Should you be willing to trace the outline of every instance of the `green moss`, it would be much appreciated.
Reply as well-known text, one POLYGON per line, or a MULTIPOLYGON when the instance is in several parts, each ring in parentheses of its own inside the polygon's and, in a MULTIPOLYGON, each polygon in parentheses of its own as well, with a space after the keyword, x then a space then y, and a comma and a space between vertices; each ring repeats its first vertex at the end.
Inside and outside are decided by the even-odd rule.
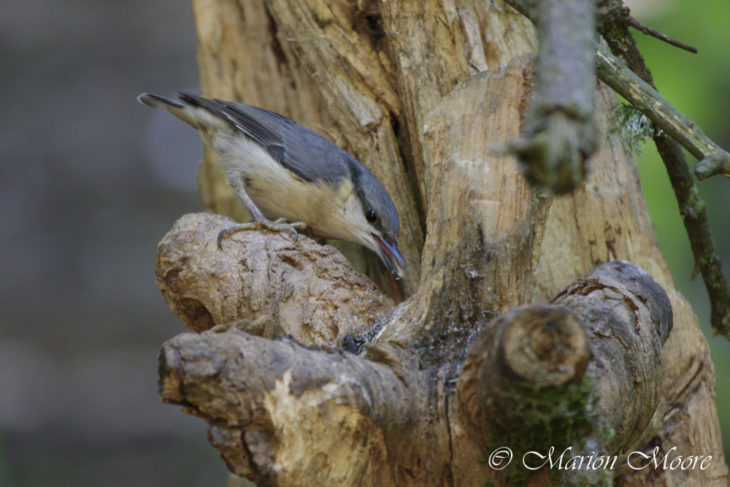
MULTIPOLYGON (((507 445, 513 452, 513 461, 501 472, 513 485, 522 485, 535 473, 523 466, 522 459, 526 452, 539 452, 545 456, 553 448, 555 460, 566 448, 572 447, 572 456, 588 449, 594 449, 594 445, 607 445, 614 434, 595 412, 595 398, 590 397, 595 381, 594 368, 589 367, 582 381, 564 386, 537 389, 521 386, 516 386, 501 393, 498 403, 515 405, 510 410, 497 412, 502 420, 501 432, 494 433, 488 451, 507 445)), ((590 485, 611 485, 612 471, 589 471, 553 468, 550 472, 551 484, 581 485, 586 474, 591 477, 590 485)), ((596 455, 603 453, 597 450, 596 455)))

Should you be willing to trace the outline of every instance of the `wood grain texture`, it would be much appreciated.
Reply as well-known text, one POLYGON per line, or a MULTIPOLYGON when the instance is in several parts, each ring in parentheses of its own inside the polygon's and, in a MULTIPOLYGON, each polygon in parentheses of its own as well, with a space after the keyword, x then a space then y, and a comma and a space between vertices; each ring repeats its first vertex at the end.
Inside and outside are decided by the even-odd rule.
POLYGON ((220 231, 233 223, 229 217, 200 213, 181 217, 159 244, 156 272, 156 281, 168 305, 192 331, 202 332, 218 325, 234 324, 238 328, 259 336, 270 338, 282 334, 311 345, 341 346, 345 335, 365 333, 375 321, 383 318, 393 305, 365 276, 353 271, 345 258, 332 247, 321 245, 301 234, 296 240, 289 234, 249 231, 240 232, 223 241, 222 249, 217 248, 216 237, 220 231))
MULTIPOLYGON (((410 270, 402 288, 377 276, 377 262, 358 249, 347 256, 377 279, 378 289, 356 273, 340 255, 303 237, 295 244, 287 236, 255 232, 240 234, 215 249, 214 236, 223 221, 209 216, 185 217, 160 247, 157 275, 169 304, 200 335, 185 334, 166 342, 161 355, 162 398, 210 421, 209 439, 221 452, 230 469, 266 485, 484 485, 516 485, 483 462, 492 427, 477 428, 456 391, 468 352, 492 360, 484 349, 470 349, 476 334, 511 316, 511 309, 557 298, 556 304, 574 307, 576 299, 591 303, 583 308, 609 306, 613 319, 580 320, 594 357, 586 366, 598 375, 592 392, 617 436, 603 445, 611 453, 677 446, 685 454, 713 454, 712 468, 702 471, 615 471, 615 485, 728 485, 714 402, 714 373, 708 347, 689 304, 674 289, 670 274, 657 246, 630 150, 606 128, 616 96, 599 84, 595 96, 600 144, 584 186, 567 196, 550 199, 529 188, 514 159, 494 149, 519 133, 533 85, 531 53, 536 40, 529 23, 499 1, 452 0, 416 2, 393 1, 193 0, 200 42, 198 55, 204 94, 270 108, 330 137, 367 165, 392 194, 403 224, 400 243, 410 270), (627 276, 588 292, 579 279, 604 262, 626 260, 644 269, 667 292, 674 323, 669 337, 645 331, 666 326, 668 318, 655 319, 650 301, 642 301, 627 276), (622 355, 631 361, 612 365, 622 355)), ((201 193, 209 209, 229 213, 225 186, 213 157, 201 166, 201 193)), ((549 474, 543 472, 526 485, 541 485, 549 474)), ((509 335, 513 347, 526 335, 509 335)))

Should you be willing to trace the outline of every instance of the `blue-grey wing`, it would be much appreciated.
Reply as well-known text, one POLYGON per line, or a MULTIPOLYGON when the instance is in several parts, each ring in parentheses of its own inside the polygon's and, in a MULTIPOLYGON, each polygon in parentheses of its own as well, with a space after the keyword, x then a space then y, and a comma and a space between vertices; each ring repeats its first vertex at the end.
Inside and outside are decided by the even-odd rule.
POLYGON ((270 111, 248 105, 216 101, 222 108, 222 112, 231 123, 241 132, 265 148, 272 157, 299 177, 310 182, 325 180, 335 182, 349 175, 353 158, 334 143, 313 131, 294 122, 287 118, 270 111))
POLYGON ((351 180, 364 208, 371 209, 379 209, 382 220, 390 233, 397 237, 399 226, 399 220, 397 211, 387 191, 368 169, 331 141, 281 115, 253 106, 209 99, 180 92, 179 97, 182 101, 203 107, 215 115, 228 121, 232 127, 267 150, 270 155, 281 164, 302 179, 309 182, 325 181, 334 182, 347 178, 351 180))

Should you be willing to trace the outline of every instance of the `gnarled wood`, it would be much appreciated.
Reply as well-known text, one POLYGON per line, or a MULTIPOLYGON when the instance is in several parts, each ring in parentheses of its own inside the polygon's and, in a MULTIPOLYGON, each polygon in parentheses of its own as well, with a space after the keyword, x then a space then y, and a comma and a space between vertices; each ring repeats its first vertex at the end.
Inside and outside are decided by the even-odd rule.
MULTIPOLYGON (((199 55, 204 93, 271 108, 331 137, 371 168, 393 196, 403 223, 401 246, 410 270, 404 288, 407 299, 396 306, 352 270, 334 250, 323 249, 302 235, 296 244, 286 235, 251 232, 234 236, 217 251, 214 236, 225 221, 207 216, 186 217, 160 247, 158 273, 168 302, 197 330, 223 325, 199 335, 182 335, 165 344, 161 357, 162 396, 211 421, 210 438, 233 470, 267 485, 481 485, 489 479, 502 486, 510 482, 482 461, 498 427, 487 422, 476 428, 469 397, 484 397, 485 390, 457 396, 456 385, 466 380, 467 367, 461 368, 474 335, 514 307, 557 298, 554 304, 582 309, 582 326, 595 357, 585 368, 596 373, 591 395, 617 436, 595 444, 609 452, 678 447, 686 455, 714 455, 708 470, 615 470, 615 485, 726 485, 727 479, 713 398, 714 374, 707 346, 688 303, 674 289, 668 269, 656 245, 631 153, 606 127, 616 97, 602 85, 595 91, 600 145, 583 188, 552 201, 534 192, 521 176, 515 159, 492 150, 519 133, 532 86, 530 58, 513 59, 535 47, 532 27, 500 2, 427 1, 399 12, 393 2, 193 0, 201 43, 199 55), (662 348, 668 317, 657 318, 655 308, 669 313, 669 306, 654 294, 639 302, 630 277, 613 276, 620 283, 594 288, 578 279, 602 262, 625 259, 645 269, 668 294, 675 326, 662 348), (437 41, 449 59, 421 54, 419 37, 437 41), (593 319, 593 305, 611 307, 612 319, 593 319), (614 365, 610 357, 628 357, 635 368, 614 365), (276 333, 297 338, 269 340, 276 333)), ((209 208, 225 211, 224 180, 215 175, 216 162, 209 158, 201 168, 201 191, 209 208)), ((384 294, 399 297, 392 282, 377 280, 384 294)), ((528 334, 509 335, 513 353, 528 334)), ((531 481, 538 485, 552 472, 542 472, 531 481)), ((362 264, 363 250, 347 255, 362 264)))
MULTIPOLYGON (((466 486, 487 478, 502 482, 501 473, 471 463, 492 437, 507 442, 523 436, 535 439, 535 429, 545 432, 538 443, 522 443, 523 447, 548 449, 552 442, 587 439, 576 434, 595 434, 590 443, 605 448, 600 454, 615 455, 631 444, 626 426, 633 432, 641 430, 651 417, 660 380, 657 356, 640 352, 640 347, 658 351, 671 326, 666 295, 647 274, 627 262, 603 265, 565 290, 555 299, 581 317, 582 325, 562 308, 539 305, 512 310, 486 326, 484 336, 473 344, 459 379, 459 394, 443 380, 451 373, 449 365, 421 368, 423 349, 404 350, 412 359, 395 364, 383 362, 378 355, 358 357, 332 348, 313 349, 288 338, 271 340, 254 336, 256 329, 216 328, 199 335, 183 334, 165 343, 160 355, 160 391, 164 401, 179 404, 211 424, 210 440, 221 452, 231 471, 258 482, 286 485, 326 484, 387 486, 426 485, 443 482, 466 486), (651 392, 635 391, 634 399, 642 407, 629 407, 620 415, 623 395, 606 393, 612 388, 629 387, 638 381, 651 392), (587 418, 598 422, 594 431, 585 428, 592 423, 571 408, 587 402, 592 394, 598 406, 587 418), (614 361, 617 344, 636 343, 627 352, 626 369, 604 367, 614 361), (595 378, 583 378, 589 358, 596 371, 595 378), (619 433, 610 442, 604 433, 605 426, 619 433), (566 424, 577 427, 559 432, 549 427, 566 424), (443 413, 461 406, 469 414, 443 413), (645 371, 626 378, 623 370, 645 371), (597 299, 608 292, 613 299, 597 299), (609 337, 621 335, 620 343, 609 337)), ((328 294, 329 306, 340 307, 342 296, 328 294)), ((302 287, 292 292, 294 302, 307 295, 302 287)), ((241 274, 266 275, 261 267, 241 274)), ((283 319, 279 324, 285 333, 292 324, 283 319)), ((257 243, 244 241, 248 252, 257 243)), ((538 474, 543 480, 550 474, 544 470, 538 474)), ((385 326, 401 326, 396 321, 385 326)))
POLYGON ((272 338, 277 334, 289 335, 307 344, 341 346, 346 335, 366 333, 392 306, 392 301, 379 292, 365 276, 353 271, 346 259, 332 247, 321 245, 303 235, 295 239, 291 234, 251 231, 240 232, 222 241, 222 249, 218 249, 216 239, 219 232, 234 223, 226 216, 201 213, 183 216, 158 245, 156 281, 168 305, 192 331, 202 332, 216 325, 235 324, 238 328, 259 336, 272 338))

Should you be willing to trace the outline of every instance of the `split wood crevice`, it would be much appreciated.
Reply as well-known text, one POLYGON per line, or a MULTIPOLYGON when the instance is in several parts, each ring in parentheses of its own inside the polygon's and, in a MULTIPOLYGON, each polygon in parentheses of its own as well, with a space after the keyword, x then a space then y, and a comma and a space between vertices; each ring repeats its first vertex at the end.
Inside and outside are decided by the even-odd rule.
MULTIPOLYGON (((691 473, 706 486, 726 478, 712 394, 715 379, 706 344, 687 301, 676 293, 654 238, 632 158, 621 142, 600 147, 585 185, 569 195, 551 200, 536 193, 521 175, 515 157, 493 152, 493 144, 517 136, 532 81, 531 59, 522 58, 500 69, 474 76, 458 85, 423 116, 424 130, 419 139, 429 177, 424 190, 429 194, 425 244, 409 254, 421 257, 405 288, 414 292, 398 305, 356 271, 338 251, 307 238, 266 232, 242 232, 224 240, 222 250, 216 247, 216 234, 232 221, 226 217, 200 213, 182 217, 158 246, 157 281, 170 308, 197 334, 183 334, 166 342, 160 354, 160 390, 163 399, 210 423, 209 440, 221 453, 231 471, 265 485, 373 485, 381 486, 519 484, 543 485, 556 471, 494 468, 484 461, 497 446, 512 447, 516 463, 521 450, 567 446, 608 456, 690 444, 688 454, 713 454, 711 469, 691 473)), ((687 472, 617 469, 608 472, 570 472, 568 483, 593 483, 612 475, 616 485, 684 485, 687 472)), ((600 86, 596 93, 598 139, 607 141, 608 109, 615 101, 609 90, 600 86)))
POLYGON ((216 248, 216 234, 232 222, 225 217, 202 213, 183 216, 160 244, 157 276, 167 302, 188 326, 202 334, 183 334, 166 342, 160 354, 160 390, 164 401, 183 405, 187 412, 203 417, 211 426, 209 438, 233 472, 259 482, 280 485, 400 485, 440 483, 466 485, 498 474, 475 458, 461 458, 461 451, 486 452, 501 444, 544 451, 582 444, 595 445, 595 455, 615 455, 634 446, 656 411, 661 383, 661 349, 672 327, 671 305, 665 292, 645 271, 623 260, 602 264, 564 289, 549 303, 514 308, 481 327, 470 340, 435 351, 421 345, 432 330, 403 319, 418 301, 408 301, 396 307, 363 276, 352 270, 339 252, 302 236, 296 241, 288 234, 243 232, 225 242, 223 251, 216 248), (352 337, 362 337, 362 346, 352 348, 352 337))

